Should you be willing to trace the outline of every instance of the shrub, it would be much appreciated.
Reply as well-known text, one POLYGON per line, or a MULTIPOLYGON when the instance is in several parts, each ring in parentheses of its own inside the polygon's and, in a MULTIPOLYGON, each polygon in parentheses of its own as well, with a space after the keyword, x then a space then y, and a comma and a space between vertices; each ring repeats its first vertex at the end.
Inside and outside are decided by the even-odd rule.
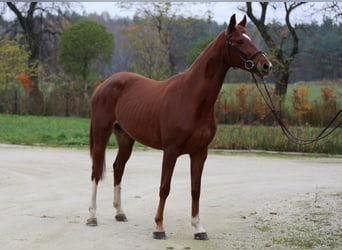
MULTIPOLYGON (((338 94, 334 89, 325 87, 320 88, 311 84, 315 90, 310 92, 309 86, 292 87, 292 96, 289 95, 285 102, 281 102, 276 96, 271 96, 284 121, 292 126, 301 125, 320 127, 324 126, 332 119, 339 109, 338 94)), ((254 85, 250 85, 243 83, 232 88, 233 84, 228 87, 224 86, 218 97, 215 107, 215 112, 218 122, 224 124, 235 124, 237 123, 249 125, 277 125, 277 124, 271 112, 266 105, 260 94, 254 85)), ((271 88, 270 93, 274 92, 271 88)))

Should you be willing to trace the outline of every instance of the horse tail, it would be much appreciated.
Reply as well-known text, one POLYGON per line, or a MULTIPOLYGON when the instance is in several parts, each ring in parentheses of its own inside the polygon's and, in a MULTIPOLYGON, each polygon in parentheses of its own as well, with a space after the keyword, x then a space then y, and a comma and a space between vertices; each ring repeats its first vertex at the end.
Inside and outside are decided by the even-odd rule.
POLYGON ((96 182, 97 183, 104 178, 104 174, 106 166, 105 165, 105 145, 104 148, 100 148, 100 151, 104 151, 101 153, 103 154, 99 153, 99 148, 95 149, 94 149, 94 145, 93 126, 92 121, 90 121, 89 141, 90 153, 92 160, 92 170, 91 181, 95 180, 96 182), (97 151, 98 152, 94 152, 94 150, 97 151))
POLYGON ((92 125, 92 121, 90 121, 90 125, 89 138, 90 155, 92 156, 93 144, 93 138, 92 125))

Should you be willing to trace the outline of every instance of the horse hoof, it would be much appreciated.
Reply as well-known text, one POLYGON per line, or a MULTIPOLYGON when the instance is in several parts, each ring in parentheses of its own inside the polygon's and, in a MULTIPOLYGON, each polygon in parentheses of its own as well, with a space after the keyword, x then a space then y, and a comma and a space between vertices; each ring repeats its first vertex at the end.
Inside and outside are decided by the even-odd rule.
POLYGON ((201 232, 203 233, 197 233, 194 235, 194 239, 197 240, 209 240, 208 236, 206 232, 201 232))
POLYGON ((153 232, 153 238, 155 239, 162 240, 166 240, 166 236, 165 232, 153 232))
POLYGON ((95 218, 89 218, 86 223, 87 226, 91 226, 94 227, 98 225, 97 223, 97 219, 95 218))
POLYGON ((120 222, 127 222, 128 221, 126 216, 124 215, 126 214, 119 214, 115 216, 115 219, 120 222))

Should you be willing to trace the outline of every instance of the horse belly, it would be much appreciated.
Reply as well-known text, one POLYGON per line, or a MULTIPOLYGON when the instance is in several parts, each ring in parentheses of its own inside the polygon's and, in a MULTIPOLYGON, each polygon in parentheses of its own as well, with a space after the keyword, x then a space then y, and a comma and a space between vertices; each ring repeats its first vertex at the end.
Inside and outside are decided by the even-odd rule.
POLYGON ((147 146, 158 149, 161 149, 161 140, 159 118, 159 106, 154 104, 151 102, 146 102, 142 103, 137 100, 132 101, 121 101, 117 103, 116 110, 116 119, 119 124, 124 131, 131 137, 135 140, 147 146))

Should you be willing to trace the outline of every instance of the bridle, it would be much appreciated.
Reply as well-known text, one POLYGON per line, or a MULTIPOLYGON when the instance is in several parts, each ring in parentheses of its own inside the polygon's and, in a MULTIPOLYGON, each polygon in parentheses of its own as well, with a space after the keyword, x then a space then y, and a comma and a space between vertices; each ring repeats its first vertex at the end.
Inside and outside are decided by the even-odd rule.
POLYGON ((339 116, 342 112, 341 109, 326 126, 321 131, 317 136, 311 139, 306 139, 300 138, 294 135, 285 124, 282 119, 280 111, 276 109, 270 93, 268 89, 262 74, 258 71, 257 65, 259 61, 261 55, 265 55, 263 51, 259 50, 250 56, 249 56, 244 53, 230 40, 232 38, 227 34, 227 30, 225 30, 226 42, 228 53, 229 56, 229 49, 232 48, 237 51, 239 56, 244 62, 245 69, 250 72, 259 92, 261 95, 265 103, 272 113, 276 121, 277 121, 286 137, 295 143, 304 145, 312 143, 320 140, 325 138, 342 125, 342 121, 338 123, 333 127, 329 131, 329 129, 335 122, 339 116), (263 90, 256 78, 255 73, 259 76, 262 81, 263 90), (256 63, 254 63, 253 59, 258 56, 256 63))
POLYGON ((260 56, 266 54, 261 50, 259 50, 250 56, 247 55, 238 48, 231 40, 231 36, 229 35, 228 34, 226 29, 225 32, 226 42, 228 53, 229 55, 229 49, 232 48, 237 52, 240 58, 244 61, 244 65, 246 70, 252 73, 254 71, 260 74, 256 66, 258 64, 260 56), (254 63, 253 59, 258 56, 256 63, 254 63))

